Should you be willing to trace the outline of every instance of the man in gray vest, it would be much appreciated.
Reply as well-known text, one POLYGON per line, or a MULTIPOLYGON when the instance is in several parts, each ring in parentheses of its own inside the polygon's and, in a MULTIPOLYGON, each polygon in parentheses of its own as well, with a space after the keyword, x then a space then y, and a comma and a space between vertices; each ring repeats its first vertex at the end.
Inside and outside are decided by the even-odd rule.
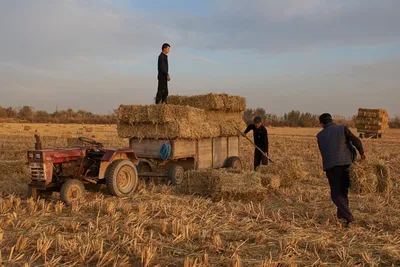
POLYGON ((333 202, 337 207, 337 218, 346 221, 346 227, 355 220, 349 208, 348 189, 350 181, 349 174, 349 166, 355 159, 353 148, 354 145, 363 159, 365 159, 365 155, 362 144, 359 138, 354 135, 346 126, 333 123, 332 116, 326 112, 319 117, 320 124, 324 129, 318 133, 317 137, 319 149, 320 150, 323 162, 323 168, 328 179, 331 191, 331 198, 333 202))

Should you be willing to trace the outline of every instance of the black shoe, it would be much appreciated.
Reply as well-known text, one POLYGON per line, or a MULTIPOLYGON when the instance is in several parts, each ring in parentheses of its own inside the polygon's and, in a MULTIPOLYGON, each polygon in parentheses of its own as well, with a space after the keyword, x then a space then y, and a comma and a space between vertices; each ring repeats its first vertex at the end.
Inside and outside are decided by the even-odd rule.
POLYGON ((350 228, 350 225, 354 222, 354 218, 353 220, 346 220, 345 224, 345 228, 348 228, 346 229, 350 228))

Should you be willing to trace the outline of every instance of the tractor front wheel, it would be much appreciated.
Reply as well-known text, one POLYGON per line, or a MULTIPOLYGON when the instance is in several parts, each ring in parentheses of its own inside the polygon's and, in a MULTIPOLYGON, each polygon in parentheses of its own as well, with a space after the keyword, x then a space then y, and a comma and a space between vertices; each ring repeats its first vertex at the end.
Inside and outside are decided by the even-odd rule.
POLYGON ((75 179, 70 179, 65 182, 62 186, 60 192, 60 199, 68 205, 69 205, 73 202, 78 200, 84 197, 85 192, 85 188, 83 183, 79 180, 75 179))
POLYGON ((137 190, 139 182, 138 179, 138 173, 136 168, 134 164, 129 160, 124 159, 114 160, 107 169, 106 174, 106 181, 107 187, 111 194, 119 197, 126 196, 130 195, 137 190))

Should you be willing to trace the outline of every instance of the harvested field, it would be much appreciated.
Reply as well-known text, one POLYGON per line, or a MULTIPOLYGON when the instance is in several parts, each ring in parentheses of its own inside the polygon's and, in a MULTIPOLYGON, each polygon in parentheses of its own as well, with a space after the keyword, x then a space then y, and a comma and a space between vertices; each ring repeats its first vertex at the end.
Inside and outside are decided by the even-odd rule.
MULTIPOLYGON (((247 203, 233 200, 216 202, 202 197, 177 194, 170 186, 150 184, 142 187, 139 193, 131 198, 116 198, 104 193, 87 193, 85 201, 69 206, 61 205, 57 192, 48 200, 34 202, 26 199, 27 170, 15 172, 10 168, 0 174, 0 241, 1 263, 5 266, 78 266, 234 266, 238 262, 245 266, 400 266, 400 229, 400 205, 399 170, 397 166, 400 162, 400 131, 389 129, 383 138, 362 140, 370 161, 383 163, 388 169, 393 182, 389 192, 364 193, 360 194, 350 193, 350 206, 357 222, 349 229, 344 229, 336 218, 336 210, 330 199, 328 182, 321 169, 321 162, 315 138, 318 129, 268 128, 270 140, 270 154, 278 166, 269 165, 270 171, 281 175, 286 173, 285 167, 294 159, 299 158, 299 165, 291 166, 293 174, 306 172, 306 176, 295 174, 291 188, 282 187, 272 190, 267 189, 266 201, 247 203)), ((77 137, 76 133, 83 125, 61 125, 29 124, 32 128, 26 132, 21 124, 3 123, 0 129, 1 161, 25 160, 25 154, 19 152, 33 147, 35 129, 48 138, 44 138, 46 147, 66 146, 68 137, 77 137)), ((128 145, 127 140, 119 138, 115 126, 93 125, 93 133, 82 132, 88 137, 95 136, 108 147, 123 147, 128 145)), ((252 170, 254 149, 243 139, 241 143, 241 157, 246 168, 252 170)))

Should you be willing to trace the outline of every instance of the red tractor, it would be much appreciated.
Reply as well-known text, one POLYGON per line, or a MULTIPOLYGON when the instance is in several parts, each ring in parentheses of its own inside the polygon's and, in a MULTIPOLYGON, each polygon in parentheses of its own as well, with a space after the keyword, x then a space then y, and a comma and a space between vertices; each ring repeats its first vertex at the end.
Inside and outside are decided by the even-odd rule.
POLYGON ((133 149, 129 148, 119 149, 104 149, 102 144, 92 139, 81 137, 77 139, 82 142, 83 146, 73 148, 51 149, 42 149, 41 143, 39 135, 35 134, 35 150, 28 151, 27 153, 31 176, 31 181, 28 187, 28 197, 36 199, 40 196, 44 197, 54 191, 60 192, 60 196, 61 200, 68 204, 83 197, 86 189, 93 188, 99 188, 99 185, 105 184, 112 195, 117 196, 129 196, 137 190, 139 182, 137 170, 138 159, 133 149))

